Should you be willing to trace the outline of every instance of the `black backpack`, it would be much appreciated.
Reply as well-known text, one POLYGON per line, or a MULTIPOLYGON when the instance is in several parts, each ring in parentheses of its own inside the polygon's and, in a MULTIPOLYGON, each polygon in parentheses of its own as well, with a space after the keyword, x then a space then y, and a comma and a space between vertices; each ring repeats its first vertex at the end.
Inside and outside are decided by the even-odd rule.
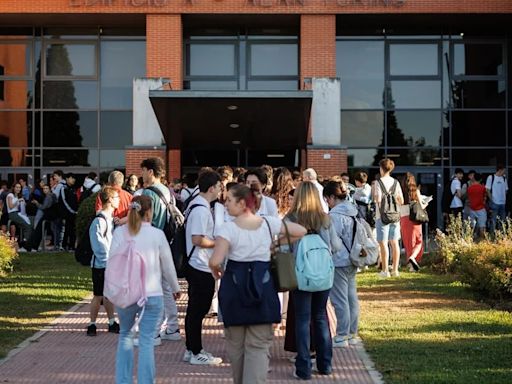
POLYGON ((99 184, 95 183, 89 188, 84 188, 82 193, 81 193, 78 204, 80 205, 83 201, 93 194, 93 189, 99 184))
MULTIPOLYGON (((87 227, 87 229, 82 236, 74 253, 76 261, 85 266, 91 266, 91 261, 94 255, 91 244, 89 233, 89 229, 95 219, 93 218, 87 227)), ((95 218, 103 218, 107 222, 106 217, 100 213, 95 216, 95 218)), ((103 236, 104 237, 107 235, 108 225, 103 236)))
POLYGON ((181 212, 183 212, 183 213, 187 210, 188 206, 193 199, 199 195, 199 189, 197 188, 195 188, 192 192, 188 191, 187 189, 187 192, 189 192, 189 195, 182 204, 180 208, 181 212))
POLYGON ((442 213, 446 213, 446 214, 450 213, 450 205, 455 195, 456 194, 451 192, 451 185, 453 181, 453 177, 444 187, 442 198, 441 206, 442 210, 442 213))
POLYGON ((174 263, 177 275, 177 277, 181 278, 185 277, 186 273, 186 269, 190 258, 195 249, 195 246, 193 246, 190 252, 187 252, 186 243, 186 223, 189 216, 192 210, 197 207, 202 205, 198 204, 193 204, 188 211, 183 225, 178 228, 174 238, 170 245, 174 263))
POLYGON ((380 179, 378 180, 382 193, 382 197, 379 208, 380 212, 380 217, 383 224, 386 225, 391 223, 395 223, 400 221, 400 205, 396 200, 395 194, 398 183, 396 178, 389 192, 386 189, 382 181, 380 179))

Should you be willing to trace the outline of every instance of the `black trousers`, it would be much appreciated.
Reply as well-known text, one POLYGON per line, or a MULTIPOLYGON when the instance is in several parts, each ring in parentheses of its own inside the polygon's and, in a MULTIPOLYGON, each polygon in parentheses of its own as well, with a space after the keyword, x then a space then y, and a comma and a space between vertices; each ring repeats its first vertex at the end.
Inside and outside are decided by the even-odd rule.
POLYGON ((65 229, 63 241, 62 247, 69 249, 74 249, 75 247, 76 240, 75 227, 75 223, 76 215, 72 214, 70 214, 65 217, 65 229))
POLYGON ((187 269, 186 277, 188 284, 188 303, 185 320, 186 344, 186 348, 194 354, 198 354, 203 349, 202 344, 202 323, 205 316, 209 311, 214 293, 215 285, 215 281, 211 273, 203 272, 194 268, 189 265, 187 269))

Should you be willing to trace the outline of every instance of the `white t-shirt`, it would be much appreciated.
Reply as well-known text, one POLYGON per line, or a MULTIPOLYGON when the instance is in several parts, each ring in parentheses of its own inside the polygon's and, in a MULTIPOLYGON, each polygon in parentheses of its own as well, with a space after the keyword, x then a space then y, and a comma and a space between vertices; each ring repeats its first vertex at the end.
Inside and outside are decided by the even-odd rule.
MULTIPOLYGON (((196 207, 188 214, 186 226, 186 238, 187 254, 191 251, 194 246, 192 242, 192 236, 196 235, 205 237, 213 241, 214 239, 214 223, 213 216, 210 209, 210 205, 205 198, 199 195, 190 203, 189 208, 196 204, 202 205, 201 206, 196 207)), ((209 273, 210 271, 208 264, 210 258, 213 253, 213 248, 203 248, 196 246, 190 258, 189 263, 192 267, 198 270, 209 273)))
POLYGON ((506 203, 506 193, 508 189, 508 185, 506 181, 506 178, 502 176, 498 176, 494 175, 494 183, 492 180, 492 174, 487 179, 485 187, 489 191, 492 189, 492 194, 491 199, 492 197, 492 202, 496 204, 503 205, 506 203), (493 184, 491 189, 491 182, 493 184))
POLYGON ((279 217, 277 205, 274 199, 263 195, 259 210, 255 214, 262 217, 279 217))
POLYGON ((314 180, 313 183, 317 189, 322 207, 325 213, 327 213, 329 212, 329 208, 327 203, 324 199, 323 194, 323 186, 316 180, 314 180))
POLYGON ((180 192, 180 200, 183 202, 185 202, 189 197, 193 195, 197 195, 199 192, 199 191, 198 187, 192 188, 186 187, 188 188, 183 188, 180 192))
MULTIPOLYGON (((397 181, 397 183, 394 195, 397 200, 403 201, 403 193, 399 182, 394 178, 388 175, 380 178, 386 189, 389 193, 395 181, 397 181)), ((380 183, 377 182, 375 190, 376 198, 376 204, 379 206, 382 199, 383 193, 381 189, 380 183)), ((376 219, 380 219, 380 209, 376 209, 376 219)))
POLYGON ((452 194, 453 195, 454 195, 450 205, 450 208, 459 208, 463 207, 463 203, 461 199, 456 195, 455 194, 457 190, 461 190, 461 183, 459 179, 455 178, 454 178, 451 183, 450 189, 452 194))
POLYGON ((274 217, 266 217, 265 219, 269 222, 272 238, 271 238, 267 224, 264 220, 261 224, 260 227, 254 230, 250 230, 241 228, 234 222, 225 223, 219 230, 218 237, 222 237, 230 243, 229 252, 227 257, 229 260, 245 262, 260 261, 266 262, 270 261, 270 247, 274 236, 280 234, 281 224, 281 219, 274 217))
POLYGON ((13 193, 9 193, 7 196, 6 200, 7 210, 8 213, 17 212, 19 212, 19 202, 23 199, 18 199, 13 193), (14 207, 12 208, 9 207, 9 200, 14 207))

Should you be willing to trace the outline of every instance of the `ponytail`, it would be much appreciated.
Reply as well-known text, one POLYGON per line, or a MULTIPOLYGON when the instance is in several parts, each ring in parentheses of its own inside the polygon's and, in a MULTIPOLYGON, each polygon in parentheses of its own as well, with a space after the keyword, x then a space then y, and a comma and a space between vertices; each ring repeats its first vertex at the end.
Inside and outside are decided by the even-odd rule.
POLYGON ((141 196, 137 196, 133 198, 129 206, 128 221, 128 227, 129 233, 133 236, 137 235, 139 232, 144 218, 147 212, 151 210, 152 205, 150 197, 143 195, 141 196))

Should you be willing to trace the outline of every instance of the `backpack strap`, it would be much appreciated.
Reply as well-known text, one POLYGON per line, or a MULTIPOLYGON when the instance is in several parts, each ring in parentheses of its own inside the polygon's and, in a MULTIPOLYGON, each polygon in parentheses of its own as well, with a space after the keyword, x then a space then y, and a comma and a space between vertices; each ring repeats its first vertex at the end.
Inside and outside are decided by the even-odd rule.
MULTIPOLYGON (((204 206, 201 204, 194 204, 188 209, 186 217, 184 218, 184 222, 183 224, 185 225, 192 210, 197 207, 200 206, 204 206)), ((187 256, 187 260, 189 260, 191 257, 196 247, 194 244, 190 252, 187 256)))
MULTIPOLYGON (((105 238, 107 234, 108 228, 108 223, 107 219, 103 214, 99 213, 94 217, 97 218, 102 218, 104 219, 107 225, 105 232, 102 237, 105 238)), ((93 255, 92 264, 94 267, 95 258, 95 254, 93 251, 93 255)))
MULTIPOLYGON (((176 221, 181 223, 182 225, 184 220, 183 216, 175 206, 176 205, 171 202, 167 201, 166 197, 163 194, 159 189, 153 186, 149 186, 151 187, 145 188, 157 194, 165 206, 167 211, 171 217, 178 218, 176 221)), ((172 200, 172 196, 171 194, 171 198, 172 200)))
POLYGON ((353 247, 355 240, 357 228, 357 222, 355 217, 353 216, 351 216, 352 220, 353 220, 352 239, 352 243, 350 247, 350 249, 347 245, 344 240, 342 236, 340 236, 340 240, 341 239, 343 244, 347 250, 350 257, 351 250, 353 247))
POLYGON ((394 179, 394 182, 389 192, 391 195, 395 195, 396 190, 397 186, 398 183, 396 179, 394 179))
POLYGON ((385 195, 389 194, 384 184, 381 180, 382 179, 378 179, 378 182, 380 186, 382 193, 385 195))

